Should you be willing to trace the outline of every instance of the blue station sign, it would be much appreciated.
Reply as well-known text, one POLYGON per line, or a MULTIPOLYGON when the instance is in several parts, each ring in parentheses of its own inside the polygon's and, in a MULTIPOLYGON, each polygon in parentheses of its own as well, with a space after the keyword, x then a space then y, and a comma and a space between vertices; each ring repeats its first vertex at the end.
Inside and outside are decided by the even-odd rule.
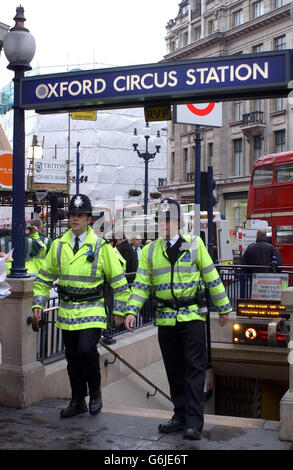
POLYGON ((288 83, 293 79, 292 50, 285 50, 262 53, 223 57, 212 57, 204 59, 192 59, 188 61, 164 62, 153 64, 92 70, 69 72, 58 74, 43 75, 24 78, 21 82, 21 91, 20 106, 25 109, 34 109, 39 112, 65 112, 80 109, 118 108, 132 106, 143 106, 147 104, 173 104, 193 102, 220 101, 235 99, 247 99, 258 97, 286 96, 289 92, 288 83))

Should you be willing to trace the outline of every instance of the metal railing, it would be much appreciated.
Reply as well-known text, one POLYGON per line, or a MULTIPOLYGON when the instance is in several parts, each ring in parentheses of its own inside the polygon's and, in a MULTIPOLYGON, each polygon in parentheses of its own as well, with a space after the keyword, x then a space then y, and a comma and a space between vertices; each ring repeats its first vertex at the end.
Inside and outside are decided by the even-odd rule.
MULTIPOLYGON (((65 357, 64 346, 62 339, 62 333, 60 329, 55 327, 58 311, 59 302, 58 297, 52 297, 48 303, 46 309, 44 309, 39 331, 37 333, 37 341, 38 345, 37 350, 37 360, 45 364, 57 361, 65 357)), ((108 301, 106 301, 108 312, 108 322, 107 329, 103 330, 102 335, 102 340, 109 345, 116 342, 115 337, 124 333, 127 331, 123 325, 116 327, 113 324, 113 294, 111 289, 110 289, 108 301)), ((134 328, 135 330, 154 323, 155 317, 155 312, 151 296, 150 297, 137 316, 134 328)), ((31 324, 31 317, 28 317, 28 324, 31 324)))
POLYGON ((260 124, 264 124, 264 113, 261 111, 254 111, 252 112, 243 114, 242 117, 242 125, 260 124))
MULTIPOLYGON (((224 285, 233 310, 235 311, 237 306, 237 300, 241 298, 244 299, 251 299, 252 283, 252 277, 254 272, 268 272, 273 273, 275 268, 269 268, 266 266, 257 266, 235 265, 216 265, 216 267, 224 285)), ((293 286, 293 266, 283 266, 278 268, 278 271, 283 273, 288 274, 288 285, 293 286)))
MULTIPOLYGON (((47 307, 44 311, 40 330, 37 334, 38 347, 37 352, 37 359, 45 364, 59 360, 65 357, 61 330, 55 327, 58 310, 58 296, 50 299, 47 307)), ((240 298, 247 299, 251 299, 252 277, 252 270, 266 268, 259 266, 227 265, 215 265, 218 271, 224 285, 233 310, 235 311, 237 306, 237 300, 240 298)), ((115 337, 126 332, 124 325, 117 327, 113 326, 112 311, 113 313, 113 298, 111 290, 108 302, 108 324, 107 329, 103 330, 102 339, 108 346, 116 342, 115 337)), ((150 297, 141 310, 136 319, 135 330, 151 324, 155 323, 155 310, 153 306, 152 297, 150 297)), ((284 267, 280 270, 289 275, 289 286, 293 284, 293 266, 284 267)), ((215 310, 211 305, 211 311, 215 310)), ((270 272, 274 272, 271 268, 270 272)))

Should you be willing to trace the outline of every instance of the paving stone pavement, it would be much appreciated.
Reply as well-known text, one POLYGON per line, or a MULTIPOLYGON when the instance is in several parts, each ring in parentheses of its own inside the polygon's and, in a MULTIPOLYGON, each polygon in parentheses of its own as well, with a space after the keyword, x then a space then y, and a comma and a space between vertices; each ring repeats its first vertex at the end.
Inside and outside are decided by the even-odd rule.
POLYGON ((288 451, 293 449, 293 442, 279 441, 279 422, 253 419, 205 415, 205 423, 201 441, 188 441, 183 439, 182 432, 168 435, 160 434, 158 430, 158 424, 167 421, 173 413, 168 410, 159 410, 125 407, 104 406, 101 414, 97 416, 91 416, 87 413, 72 418, 64 419, 59 418, 60 409, 67 406, 68 402, 60 399, 48 399, 28 408, 19 410, 0 406, 0 450, 81 450, 96 450, 103 451, 103 458, 115 455, 115 451, 140 451, 163 452, 167 451, 181 455, 185 452, 200 450, 204 451, 209 450, 255 450, 270 451, 275 450, 288 451))

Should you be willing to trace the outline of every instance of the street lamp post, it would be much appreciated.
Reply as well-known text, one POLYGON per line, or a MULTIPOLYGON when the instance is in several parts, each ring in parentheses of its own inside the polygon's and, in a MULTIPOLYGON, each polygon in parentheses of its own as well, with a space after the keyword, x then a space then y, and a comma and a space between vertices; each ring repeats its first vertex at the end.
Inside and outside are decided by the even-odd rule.
MULTIPOLYGON (((145 143, 145 152, 141 152, 137 149, 139 144, 137 142, 133 142, 133 148, 137 153, 138 157, 143 159, 145 163, 145 170, 144 193, 144 214, 147 215, 148 195, 148 165, 150 160, 155 158, 156 154, 160 152, 161 144, 160 146, 158 142, 160 138, 160 132, 158 129, 157 133, 155 145, 155 152, 149 152, 149 141, 151 137, 149 131, 149 124, 147 121, 146 123, 144 135, 145 143)), ((135 127, 133 138, 134 141, 138 139, 137 130, 135 127)))
POLYGON ((25 121, 24 110, 20 106, 21 81, 24 77, 24 72, 32 69, 30 64, 35 52, 35 42, 34 38, 24 26, 25 19, 23 7, 19 6, 16 10, 16 16, 14 17, 15 25, 5 36, 3 42, 4 52, 9 63, 7 68, 14 71, 15 75, 13 80, 14 84, 14 103, 13 148, 13 176, 12 199, 12 245, 14 249, 12 268, 9 277, 13 277, 18 278, 27 276, 25 265, 25 121))
POLYGON ((86 183, 88 180, 88 176, 83 176, 85 175, 80 176, 80 173, 83 173, 84 169, 84 164, 81 164, 80 166, 80 149, 79 151, 80 146, 80 142, 77 142, 76 159, 76 176, 73 176, 71 179, 72 182, 76 184, 76 194, 79 194, 79 187, 80 183, 86 183))

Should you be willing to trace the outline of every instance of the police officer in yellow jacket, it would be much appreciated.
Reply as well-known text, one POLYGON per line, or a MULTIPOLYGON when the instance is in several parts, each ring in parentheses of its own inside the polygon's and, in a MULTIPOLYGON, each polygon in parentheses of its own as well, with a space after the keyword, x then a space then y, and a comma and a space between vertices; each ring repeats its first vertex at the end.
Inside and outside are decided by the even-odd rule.
POLYGON ((222 327, 228 319, 228 313, 232 310, 223 285, 203 242, 200 237, 188 234, 181 236, 178 227, 180 223, 180 204, 172 198, 166 198, 160 203, 157 215, 160 238, 142 248, 137 273, 132 289, 132 293, 127 306, 125 327, 132 332, 136 316, 151 293, 155 296, 156 322, 158 326, 158 338, 170 388, 171 398, 174 405, 174 415, 168 423, 159 425, 159 432, 166 433, 184 430, 184 439, 199 440, 203 426, 204 400, 204 388, 206 368, 206 345, 205 322, 207 310, 204 293, 204 285, 208 288, 213 302, 219 312, 219 322, 222 327))
POLYGON ((114 299, 114 320, 124 315, 130 292, 120 263, 110 244, 95 235, 93 231, 88 225, 91 221, 92 208, 89 198, 82 194, 77 194, 71 199, 69 207, 69 219, 71 228, 61 238, 54 240, 35 281, 34 286, 33 311, 35 316, 39 321, 43 309, 46 305, 53 282, 58 279, 59 308, 56 326, 61 328, 65 349, 65 354, 68 364, 67 368, 72 392, 72 398, 69 406, 61 411, 61 417, 65 418, 88 411, 85 399, 88 393, 90 397, 89 406, 89 413, 96 416, 101 410, 102 406, 101 387, 101 378, 97 345, 102 329, 106 328, 107 320, 104 303, 104 280, 108 281, 113 289, 114 299))

